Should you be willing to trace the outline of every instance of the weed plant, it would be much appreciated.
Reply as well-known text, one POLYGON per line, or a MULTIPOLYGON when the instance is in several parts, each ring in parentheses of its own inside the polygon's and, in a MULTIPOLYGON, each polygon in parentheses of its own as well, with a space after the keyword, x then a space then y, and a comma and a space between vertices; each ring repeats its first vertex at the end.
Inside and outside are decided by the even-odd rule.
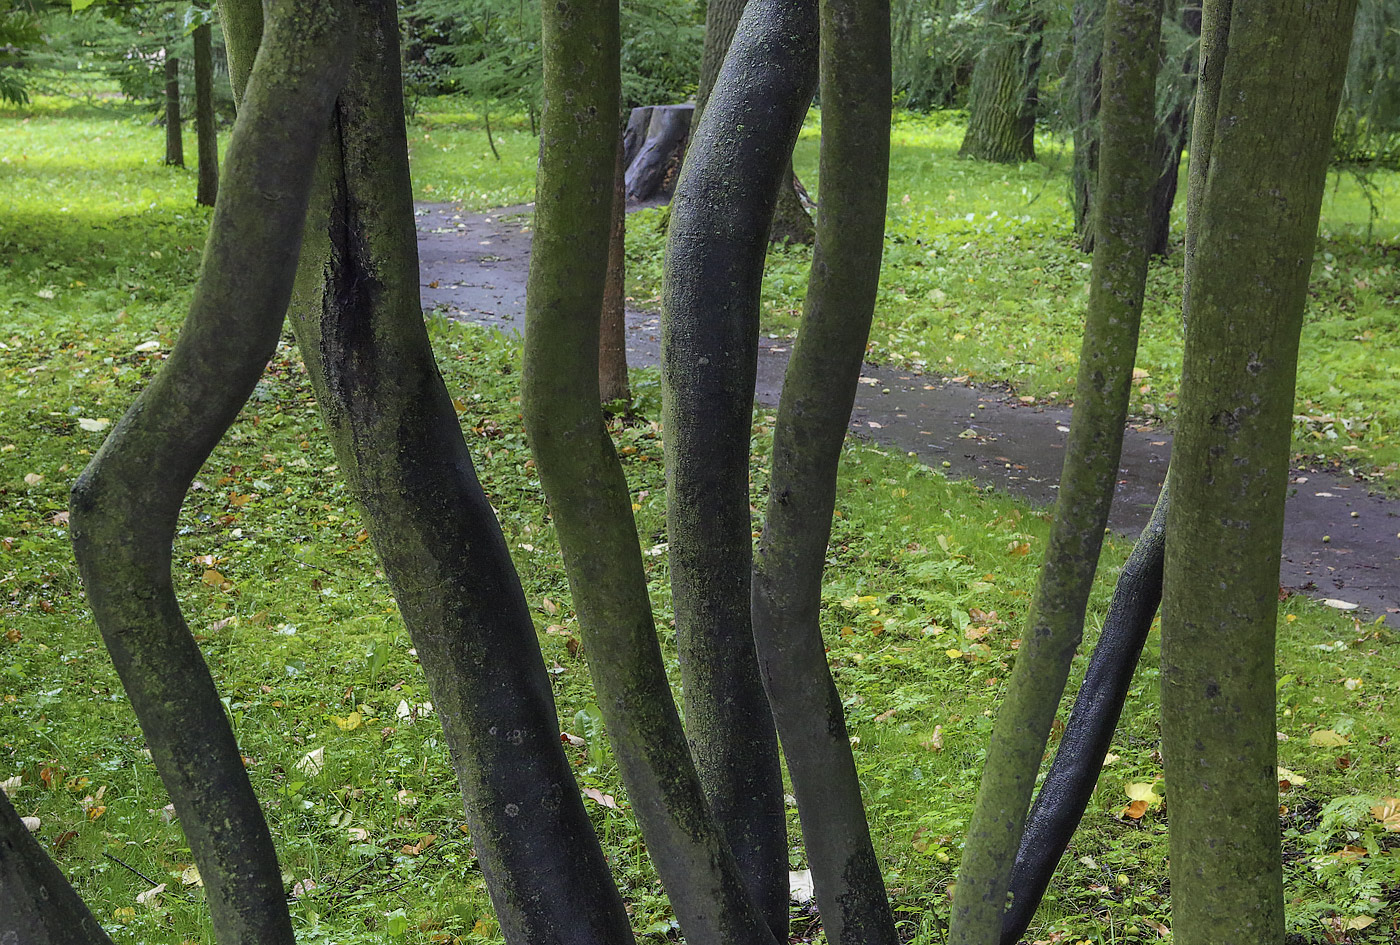
MULTIPOLYGON (((190 854, 83 599, 67 540, 68 486, 173 345, 188 301, 208 216, 193 205, 193 173, 161 166, 159 131, 126 114, 44 105, 0 114, 0 495, 0 783, 119 943, 213 943, 190 854)), ((249 403, 188 494, 173 554, 179 599, 218 684, 276 839, 300 940, 306 943, 499 943, 431 700, 394 602, 333 462, 296 349, 285 339, 249 403)), ((844 452, 822 619, 888 884, 910 941, 941 942, 951 881, 996 705, 1012 662, 1048 526, 1044 513, 855 439, 844 452)), ((1280 797, 1292 927, 1308 941, 1395 941, 1399 821, 1384 806, 1400 792, 1400 652, 1382 628, 1293 597, 1281 604, 1279 673, 1280 797)), ((616 804, 586 801, 639 930, 648 942, 679 937, 633 821, 592 695, 565 576, 520 422, 516 343, 475 328, 431 318, 429 328, 482 480, 497 509, 537 623, 559 710, 581 786, 616 804)), ((1039 941, 1157 943, 1168 923, 1166 826, 1172 799, 1128 817, 1129 791, 1162 795, 1157 710, 1157 633, 1152 634, 1098 788, 1031 935, 1039 941)), ((663 646, 674 674, 656 374, 645 370, 633 376, 640 422, 613 430, 629 479, 663 646)), ((1015 194, 1038 185, 1046 202, 1059 198, 1043 167, 991 171, 957 164, 1015 194)), ((1092 642, 1126 547, 1108 550, 1088 620, 1092 642)), ((773 415, 755 414, 753 480, 761 509, 773 415)), ((420 182, 445 181, 449 159, 414 146, 420 182)), ((821 942, 810 907, 794 907, 794 933, 821 942)), ((790 867, 806 867, 793 809, 790 867)), ((459 127, 430 141, 475 141, 480 129, 459 127)), ((992 213, 999 190, 991 190, 965 212, 992 213)), ((801 258, 778 255, 793 275, 801 258)))

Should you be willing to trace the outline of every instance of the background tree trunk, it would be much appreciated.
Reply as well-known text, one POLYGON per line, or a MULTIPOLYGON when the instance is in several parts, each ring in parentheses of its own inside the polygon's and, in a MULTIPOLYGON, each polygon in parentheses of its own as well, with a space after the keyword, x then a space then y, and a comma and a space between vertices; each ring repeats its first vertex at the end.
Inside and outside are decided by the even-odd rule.
POLYGON ((1117 476, 1146 279, 1148 194, 1155 174, 1147 162, 1155 130, 1155 85, 1162 0, 1111 0, 1106 11, 1101 159, 1096 231, 1101 234, 1093 259, 1088 315, 1081 350, 1074 410, 1051 532, 1027 626, 995 725, 967 838, 953 904, 948 940, 955 945, 977 945, 998 939, 1003 928, 1007 889, 1045 746, 1082 633, 1085 606, 1093 583, 1117 476))
POLYGON ((694 107, 689 105, 659 105, 633 109, 624 132, 625 199, 634 202, 644 202, 660 197, 667 199, 672 195, 694 123, 694 107))
POLYGON ((750 619, 752 539, 748 482, 762 275, 777 190, 817 81, 818 14, 816 0, 750 0, 693 139, 673 201, 666 249, 662 320, 662 374, 670 570, 685 707, 686 730, 707 795, 761 909, 780 942, 786 940, 788 903, 785 821, 775 730, 758 671, 750 619))
POLYGON ((601 313, 599 347, 599 377, 600 399, 603 405, 622 403, 624 413, 630 412, 631 397, 629 384, 626 346, 625 295, 625 244, 626 204, 624 174, 624 140, 619 138, 615 168, 607 267, 601 313))
MULTIPOLYGON (((735 32, 747 0, 709 0, 706 9, 706 25, 700 78, 696 96, 694 123, 698 124, 735 32)), ((770 241, 811 245, 815 239, 815 230, 810 213, 799 192, 800 184, 789 160, 787 169, 779 183, 779 193, 769 237, 770 241)))
POLYGON ((167 55, 164 64, 165 88, 165 133, 166 142, 164 164, 184 167, 179 77, 179 59, 167 55))
POLYGON ((1330 147, 1356 0, 1259 4, 1207 2, 1203 18, 1205 75, 1198 96, 1188 207, 1198 228, 1187 259, 1189 292, 1179 421, 1170 474, 1173 497, 1167 524, 1162 653, 1163 752, 1172 817, 1170 837, 1173 933, 1180 945, 1216 942, 1268 945, 1284 940, 1284 914, 1277 804, 1275 646, 1278 574, 1298 344, 1330 147))
POLYGON ((197 26, 193 32, 195 76, 195 109, 198 156, 198 174, 196 203, 213 207, 217 195, 218 179, 218 148, 213 96, 213 72, 211 29, 208 23, 197 26))
POLYGON ((1044 15, 1032 2, 1023 10, 1012 10, 1010 0, 994 0, 989 11, 989 39, 976 63, 969 93, 969 124, 959 151, 961 156, 1003 163, 1017 163, 1035 160, 1034 130, 1038 98, 1038 79, 1043 46, 1044 15))
POLYGON ((764 681, 775 714, 802 823, 806 851, 827 941, 835 945, 892 945, 899 941, 865 814, 841 699, 828 666, 820 624, 822 579, 835 504, 837 472, 874 309, 884 239, 888 181, 891 90, 889 0, 824 0, 821 6, 821 95, 824 107, 820 158, 823 201, 801 328, 786 370, 773 438, 772 475, 763 530, 753 562, 752 622, 764 681))
POLYGON ((268 9, 269 29, 247 90, 244 111, 233 135, 227 192, 216 207, 190 311, 169 359, 115 427, 72 487, 70 519, 74 551, 93 613, 172 801, 205 886, 215 933, 227 945, 292 945, 293 933, 273 843, 210 672, 181 612, 171 578, 171 550, 180 508, 188 485, 238 413, 274 352, 291 290, 321 133, 346 73, 345 48, 355 42, 348 9, 334 2, 307 4, 275 0, 268 9))

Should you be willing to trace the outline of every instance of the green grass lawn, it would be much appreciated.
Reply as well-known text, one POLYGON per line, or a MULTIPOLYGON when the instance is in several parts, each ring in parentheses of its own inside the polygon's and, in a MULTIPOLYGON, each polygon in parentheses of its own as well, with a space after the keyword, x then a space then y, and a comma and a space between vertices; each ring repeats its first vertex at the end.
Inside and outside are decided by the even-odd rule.
MULTIPOLYGON (((193 207, 193 173, 161 167, 161 133, 129 113, 44 107, 0 112, 0 603, 0 781, 119 943, 213 943, 188 851, 82 597, 64 516, 70 482, 173 345, 191 290, 208 214, 193 207)), ((279 848, 301 942, 499 943, 435 715, 410 643, 322 434, 300 359, 288 341, 188 497, 174 551, 176 590, 222 692, 279 848)), ((933 945, 940 929, 993 713, 1012 661, 1048 525, 1041 512, 855 440, 845 449, 823 620, 889 887, 910 939, 933 945)), ((1400 791, 1400 650, 1383 629, 1293 597, 1281 606, 1279 672, 1281 796, 1291 926, 1312 941, 1393 942, 1400 849, 1371 809, 1400 791)), ((481 329, 432 321, 440 364, 534 610, 564 729, 588 743, 571 751, 581 784, 618 797, 622 811, 588 803, 638 928, 647 940, 675 939, 672 918, 631 818, 592 698, 565 576, 526 449, 517 403, 518 347, 481 329)), ((1166 823, 1171 798, 1138 820, 1122 816, 1129 785, 1160 785, 1156 633, 1150 639, 1101 783, 1033 931, 1035 938, 1102 943, 1155 943, 1168 916, 1166 823)), ((615 430, 631 485, 664 647, 673 672, 656 374, 642 371, 633 379, 647 423, 615 430)), ((436 124, 432 112, 413 132, 420 187, 450 188, 450 161, 486 150, 479 128, 436 124), (422 135, 454 151, 423 151, 422 135)), ((1039 182, 1043 201, 1061 200, 1044 167, 996 171, 948 162, 978 176, 963 189, 987 193, 986 212, 1039 182)), ((1088 623, 1092 640, 1126 546, 1108 550, 1088 623)), ((761 509, 772 415, 755 415, 753 478, 761 509)), ((806 865, 793 813, 791 867, 806 865)), ((518 186, 505 174, 484 190, 499 196, 518 186)), ((796 252, 769 279, 800 262, 796 252)))

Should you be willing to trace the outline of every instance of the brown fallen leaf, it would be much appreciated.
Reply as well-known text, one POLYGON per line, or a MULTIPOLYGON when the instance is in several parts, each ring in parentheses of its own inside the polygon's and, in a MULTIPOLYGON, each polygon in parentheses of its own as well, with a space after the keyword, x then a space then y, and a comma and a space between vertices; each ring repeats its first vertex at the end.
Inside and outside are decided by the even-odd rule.
POLYGON ((401 847, 401 852, 406 855, 415 856, 419 855, 431 846, 438 837, 434 834, 428 834, 420 839, 418 843, 412 845, 406 844, 401 847))
POLYGON ((612 795, 606 794, 594 788, 586 788, 583 792, 584 795, 605 807, 616 810, 620 809, 615 799, 612 795))

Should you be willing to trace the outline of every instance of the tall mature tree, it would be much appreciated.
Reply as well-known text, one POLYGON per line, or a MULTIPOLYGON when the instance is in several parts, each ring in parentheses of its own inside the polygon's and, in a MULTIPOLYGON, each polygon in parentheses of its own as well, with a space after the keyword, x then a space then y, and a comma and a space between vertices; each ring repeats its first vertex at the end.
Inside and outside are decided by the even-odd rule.
POLYGON ((957 883, 949 932, 950 942, 969 945, 993 940, 1000 933, 1012 869, 1046 742, 1082 633, 1084 614, 1098 561, 1117 475, 1145 286, 1148 193, 1155 176, 1148 158, 1154 132, 1156 58, 1162 0, 1111 0, 1105 25, 1102 142, 1097 230, 1101 235, 1094 253, 1088 313, 1080 357, 1074 412, 1050 537, 1023 640, 994 729, 957 883))
POLYGON ((193 31, 195 82, 195 113, 198 156, 197 204, 213 206, 216 200, 218 185, 218 154, 216 120, 213 98, 213 65, 211 27, 207 21, 196 26, 193 31))
POLYGON ((214 925, 221 942, 269 945, 294 941, 273 843, 211 675, 181 613, 171 579, 171 549, 181 503, 190 482, 241 408, 274 351, 291 288, 311 184, 313 160, 334 98, 347 73, 343 50, 355 40, 347 5, 333 0, 308 4, 277 0, 270 5, 268 32, 230 148, 226 191, 216 208, 195 294, 178 342, 162 369, 112 431, 72 488, 71 536, 88 599, 203 877, 214 925))
POLYGON ((889 0, 825 0, 821 7, 820 88, 823 111, 820 163, 823 198, 801 329, 787 367, 774 432, 771 481, 763 531, 754 559, 751 618, 765 685, 776 718, 802 822, 806 850, 827 940, 835 945, 894 945, 898 939, 865 815, 841 697, 830 673, 820 626, 821 586, 836 496, 836 473, 872 320, 884 239, 891 93, 889 0))
POLYGON ((1187 263, 1190 289, 1178 430, 1170 475, 1173 501, 1167 520, 1162 656, 1163 756, 1172 809, 1171 866, 1174 934, 1182 945, 1210 942, 1277 943, 1284 933, 1276 770, 1275 634, 1278 572, 1298 344, 1331 141, 1356 0, 1262 2, 1215 0, 1204 5, 1202 57, 1209 68, 1202 76, 1192 148, 1192 202, 1199 207, 1199 228, 1187 263), (1196 161, 1206 160, 1197 197, 1196 161))
MULTIPOLYGON (((706 21, 703 54, 692 127, 697 127, 733 38, 735 31, 748 0, 708 0, 706 7, 706 21)), ((815 232, 811 217, 798 190, 799 185, 790 160, 779 184, 779 194, 769 235, 772 242, 786 242, 810 245, 815 240, 815 232)))
POLYGON ((992 0, 987 9, 986 42, 974 68, 968 100, 969 123, 958 154, 962 156, 1003 163, 1017 163, 1035 160, 1034 132, 1046 15, 1039 0, 992 0))

